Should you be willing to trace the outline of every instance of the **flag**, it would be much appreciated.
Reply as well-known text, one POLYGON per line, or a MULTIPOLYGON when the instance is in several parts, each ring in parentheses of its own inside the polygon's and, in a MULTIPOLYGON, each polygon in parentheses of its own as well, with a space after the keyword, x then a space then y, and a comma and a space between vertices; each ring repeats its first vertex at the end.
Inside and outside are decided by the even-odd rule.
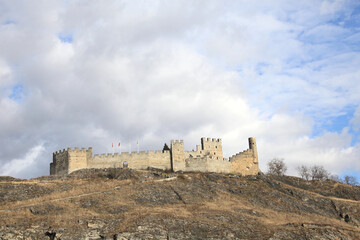
POLYGON ((120 146, 120 141, 118 144, 119 148, 120 146))
POLYGON ((114 145, 112 142, 112 149, 114 145))

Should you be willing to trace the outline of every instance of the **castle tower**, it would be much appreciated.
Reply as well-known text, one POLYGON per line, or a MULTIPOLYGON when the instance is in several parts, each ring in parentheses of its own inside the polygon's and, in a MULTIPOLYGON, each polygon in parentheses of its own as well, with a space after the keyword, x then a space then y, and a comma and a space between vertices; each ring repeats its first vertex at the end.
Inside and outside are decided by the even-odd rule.
POLYGON ((88 161, 93 158, 92 157, 92 147, 87 150, 84 148, 80 149, 76 148, 74 149, 70 148, 66 149, 68 150, 64 149, 53 153, 53 161, 50 165, 50 173, 51 175, 68 174, 74 171, 79 169, 83 169, 88 167, 88 161))
POLYGON ((258 156, 257 152, 256 139, 253 137, 251 137, 247 140, 249 140, 249 149, 252 150, 254 158, 254 162, 258 162, 258 156))
POLYGON ((173 171, 184 171, 185 169, 185 158, 184 143, 182 139, 180 142, 177 139, 176 141, 172 140, 171 143, 171 166, 173 171))
POLYGON ((219 139, 212 138, 207 138, 203 137, 202 139, 201 137, 201 146, 202 150, 204 153, 209 155, 216 159, 223 159, 222 145, 222 141, 219 137, 219 139))

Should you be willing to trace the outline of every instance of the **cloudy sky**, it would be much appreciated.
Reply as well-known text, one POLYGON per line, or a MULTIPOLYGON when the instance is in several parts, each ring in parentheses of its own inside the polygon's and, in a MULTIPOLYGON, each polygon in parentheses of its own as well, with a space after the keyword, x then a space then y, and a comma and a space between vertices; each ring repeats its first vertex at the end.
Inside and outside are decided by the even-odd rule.
POLYGON ((261 170, 266 171, 266 163, 273 158, 284 158, 291 175, 297 174, 295 168, 300 165, 321 165, 334 174, 347 174, 360 175, 360 4, 357 0, 261 1, 222 0, 176 1, 128 1, 112 0, 104 1, 0 0, 0 175, 28 178, 48 174, 53 151, 69 147, 93 147, 95 153, 112 152, 112 143, 121 142, 122 151, 136 150, 136 142, 140 140, 140 150, 159 149, 172 139, 184 139, 186 149, 190 150, 200 143, 200 137, 219 137, 223 139, 224 156, 228 157, 247 148, 247 137, 256 136, 261 170))

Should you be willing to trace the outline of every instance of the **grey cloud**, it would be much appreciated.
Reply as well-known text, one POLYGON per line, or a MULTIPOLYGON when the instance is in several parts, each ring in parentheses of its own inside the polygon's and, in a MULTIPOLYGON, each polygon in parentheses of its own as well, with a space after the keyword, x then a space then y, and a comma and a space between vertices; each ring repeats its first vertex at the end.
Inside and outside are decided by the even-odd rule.
MULTIPOLYGON (((259 151, 264 169, 267 160, 272 157, 289 157, 291 164, 295 165, 300 158, 288 151, 294 150, 301 157, 311 155, 320 160, 323 155, 318 152, 331 153, 332 149, 324 145, 312 147, 311 132, 313 125, 312 117, 303 115, 301 111, 320 93, 324 98, 314 109, 321 109, 334 99, 333 90, 325 87, 312 89, 314 85, 303 80, 313 71, 306 68, 300 73, 286 63, 289 58, 303 54, 302 59, 308 59, 308 52, 303 53, 304 47, 293 32, 305 30, 302 22, 307 22, 320 11, 320 4, 315 7, 305 16, 293 9, 305 7, 286 4, 286 10, 297 14, 291 22, 284 21, 282 14, 285 10, 278 6, 270 6, 266 1, 254 5, 239 1, 222 3, 217 1, 202 2, 164 1, 144 2, 150 6, 139 7, 136 1, 110 1, 106 3, 91 1, 73 1, 64 3, 53 1, 43 1, 33 4, 22 1, 23 8, 7 3, 1 21, 14 18, 17 23, 10 26, 0 26, 0 50, 4 64, 0 64, 0 88, 8 87, 12 84, 22 84, 24 89, 23 102, 14 102, 5 94, 0 94, 0 143, 2 147, 0 151, 0 174, 11 174, 22 177, 30 177, 47 174, 53 151, 68 147, 84 147, 93 146, 96 153, 111 152, 111 143, 121 141, 125 151, 138 140, 142 149, 160 149, 166 140, 184 138, 187 147, 193 148, 202 136, 223 138, 225 156, 247 148, 247 136, 259 137, 259 151), (253 71, 253 67, 264 61, 270 63, 265 69, 261 78, 253 71), (73 43, 60 42, 58 33, 68 33, 73 35, 73 43), (296 75, 293 79, 281 77, 279 73, 285 69, 291 71, 296 75), (21 161, 31 161, 23 169, 13 170, 21 161), (284 102, 290 106, 280 114, 276 112, 284 102), (257 100, 263 97, 269 102, 265 107, 257 100), (298 115, 293 115, 294 105, 300 109, 298 115), (304 95, 301 102, 295 100, 304 95), (292 86, 285 85, 291 80, 292 86)), ((347 150, 351 160, 359 153, 349 150, 346 134, 336 134, 331 138, 333 143, 345 142, 343 146, 336 148, 336 157, 341 156, 341 152, 347 150)), ((340 81, 334 80, 334 86, 342 85, 340 81)), ((330 158, 334 167, 338 159, 330 158)), ((317 19, 316 24, 321 23, 324 19, 317 19)), ((328 62, 330 70, 333 62, 328 62)), ((347 100, 338 107, 346 105, 347 100)))

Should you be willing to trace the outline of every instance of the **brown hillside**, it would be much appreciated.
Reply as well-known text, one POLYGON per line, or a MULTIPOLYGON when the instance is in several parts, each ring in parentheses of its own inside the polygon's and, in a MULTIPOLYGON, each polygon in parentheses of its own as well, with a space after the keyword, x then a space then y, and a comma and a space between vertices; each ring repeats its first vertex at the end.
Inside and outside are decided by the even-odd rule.
POLYGON ((108 169, 106 170, 82 170, 63 177, 55 176, 24 180, 0 177, 0 239, 167 239, 360 239, 360 188, 341 184, 333 181, 307 181, 293 177, 278 177, 263 175, 242 177, 237 175, 206 173, 168 173, 156 170, 138 171, 127 169, 108 169))

